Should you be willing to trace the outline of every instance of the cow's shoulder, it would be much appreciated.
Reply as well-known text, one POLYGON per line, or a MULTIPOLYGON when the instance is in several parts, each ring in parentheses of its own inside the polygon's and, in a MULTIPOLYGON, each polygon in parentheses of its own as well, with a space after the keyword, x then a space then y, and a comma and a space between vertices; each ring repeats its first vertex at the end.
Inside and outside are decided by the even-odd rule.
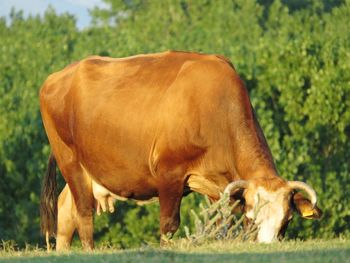
POLYGON ((212 95, 223 96, 228 96, 228 93, 236 93, 232 96, 239 96, 247 92, 244 84, 234 67, 231 61, 227 58, 221 55, 213 54, 205 54, 188 52, 170 51, 166 54, 169 56, 177 56, 183 58, 183 64, 179 71, 177 80, 181 80, 183 82, 178 86, 185 87, 184 83, 191 87, 191 91, 198 92, 201 97, 206 96, 212 98, 212 95))

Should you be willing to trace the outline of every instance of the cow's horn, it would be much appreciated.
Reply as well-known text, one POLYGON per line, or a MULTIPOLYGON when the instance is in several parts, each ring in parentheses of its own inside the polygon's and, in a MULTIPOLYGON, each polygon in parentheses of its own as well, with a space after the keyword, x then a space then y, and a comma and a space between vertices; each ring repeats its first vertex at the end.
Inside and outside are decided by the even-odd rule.
POLYGON ((241 188, 247 188, 248 186, 248 182, 243 180, 239 180, 237 181, 231 182, 231 183, 227 185, 224 191, 224 194, 232 195, 231 194, 234 189, 241 188))
POLYGON ((311 202, 313 206, 315 206, 317 201, 317 196, 315 190, 307 184, 303 182, 299 181, 288 181, 288 185, 293 189, 303 190, 304 191, 309 195, 310 199, 311 202))

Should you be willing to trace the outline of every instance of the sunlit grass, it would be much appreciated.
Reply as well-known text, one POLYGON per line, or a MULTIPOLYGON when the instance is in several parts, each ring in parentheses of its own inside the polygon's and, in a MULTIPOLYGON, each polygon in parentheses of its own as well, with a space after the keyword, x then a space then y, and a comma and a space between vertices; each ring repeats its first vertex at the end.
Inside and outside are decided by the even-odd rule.
POLYGON ((253 242, 255 233, 254 229, 245 230, 242 226, 242 217, 236 217, 231 215, 232 210, 237 203, 230 207, 228 198, 224 197, 213 205, 207 199, 206 204, 201 204, 201 209, 198 213, 192 212, 195 219, 195 228, 186 230, 186 237, 169 240, 168 246, 160 247, 158 243, 148 245, 135 249, 121 249, 111 246, 97 246, 94 251, 86 252, 74 246, 70 252, 48 252, 43 248, 28 245, 23 249, 18 249, 14 241, 2 241, 0 248, 0 261, 17 262, 65 262, 69 261, 74 262, 153 262, 232 262, 233 258, 237 262, 309 262, 346 262, 350 257, 350 239, 310 240, 305 241, 297 240, 292 240, 269 244, 260 244, 253 242))
POLYGON ((0 261, 17 262, 65 262, 69 261, 74 262, 182 262, 229 262, 233 259, 238 262, 246 261, 255 262, 305 262, 309 261, 316 262, 346 262, 350 257, 350 240, 342 239, 320 240, 296 241, 288 241, 270 244, 259 244, 251 242, 223 241, 204 242, 199 245, 195 245, 187 239, 180 239, 175 241, 170 245, 161 249, 159 246, 150 246, 134 249, 121 250, 112 248, 98 247, 93 252, 86 252, 76 249, 69 252, 47 252, 43 249, 36 247, 27 247, 26 249, 18 250, 10 247, 0 250, 0 261))

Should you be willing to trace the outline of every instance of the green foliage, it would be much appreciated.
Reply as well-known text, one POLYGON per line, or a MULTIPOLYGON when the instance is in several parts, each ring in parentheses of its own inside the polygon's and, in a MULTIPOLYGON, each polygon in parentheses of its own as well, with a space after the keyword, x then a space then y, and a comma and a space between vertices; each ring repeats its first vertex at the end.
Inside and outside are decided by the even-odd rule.
POLYGON ((116 204, 117 208, 114 216, 101 215, 100 217, 95 217, 95 228, 97 232, 96 238, 104 245, 122 248, 133 247, 139 247, 140 245, 155 244, 159 242, 159 204, 157 203, 149 204, 145 206, 138 206, 132 202, 123 203, 117 201, 116 204))
POLYGON ((71 46, 77 34, 74 20, 70 15, 57 16, 54 11, 48 9, 43 18, 35 17, 24 19, 20 13, 13 12, 10 26, 6 26, 5 21, 0 22, 0 33, 1 37, 0 48, 0 128, 0 239, 15 239, 22 243, 34 240, 38 243, 39 219, 38 205, 39 201, 40 183, 49 150, 41 122, 38 100, 38 90, 44 79, 52 72, 60 68, 71 60, 71 46))
MULTIPOLYGON (((303 180, 312 185, 318 194, 320 207, 324 210, 324 218, 319 221, 294 220, 287 232, 289 236, 298 238, 317 237, 350 236, 350 139, 350 0, 321 1, 253 0, 192 1, 188 0, 104 0, 110 8, 90 10, 94 20, 92 26, 80 32, 76 27, 74 17, 68 14, 57 15, 53 9, 48 9, 43 17, 32 17, 24 18, 21 12, 12 11, 10 22, 0 18, 0 205, 0 239, 15 239, 21 246, 25 243, 43 243, 39 234, 38 203, 41 179, 45 169, 47 157, 50 151, 39 114, 38 93, 40 86, 48 75, 70 63, 92 54, 108 55, 116 57, 173 49, 223 54, 229 57, 246 83, 259 120, 270 146, 281 176, 287 179, 303 180)), ((106 215, 96 218, 96 239, 99 243, 125 247, 158 242, 158 204, 141 207, 128 203, 117 202, 117 211, 112 215, 106 215)), ((192 195, 184 199, 182 209, 182 225, 193 224, 188 216, 192 207, 198 210, 200 196, 192 195)), ((180 229, 179 235, 184 235, 184 230, 180 229)))

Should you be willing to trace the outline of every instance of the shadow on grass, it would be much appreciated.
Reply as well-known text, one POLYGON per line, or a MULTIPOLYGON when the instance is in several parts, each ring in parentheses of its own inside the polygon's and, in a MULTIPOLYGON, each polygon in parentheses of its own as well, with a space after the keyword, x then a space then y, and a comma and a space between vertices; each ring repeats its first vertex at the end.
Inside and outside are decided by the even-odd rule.
POLYGON ((122 251, 106 253, 74 253, 62 255, 58 254, 53 254, 49 256, 34 256, 6 258, 0 259, 0 262, 109 262, 128 263, 126 262, 146 263, 150 262, 154 263, 173 262, 171 263, 182 262, 198 262, 202 263, 209 262, 215 262, 219 263, 226 262, 291 262, 347 262, 350 257, 350 249, 343 248, 345 249, 332 249, 309 251, 287 252, 257 253, 200 253, 186 253, 156 250, 138 251, 122 251))

